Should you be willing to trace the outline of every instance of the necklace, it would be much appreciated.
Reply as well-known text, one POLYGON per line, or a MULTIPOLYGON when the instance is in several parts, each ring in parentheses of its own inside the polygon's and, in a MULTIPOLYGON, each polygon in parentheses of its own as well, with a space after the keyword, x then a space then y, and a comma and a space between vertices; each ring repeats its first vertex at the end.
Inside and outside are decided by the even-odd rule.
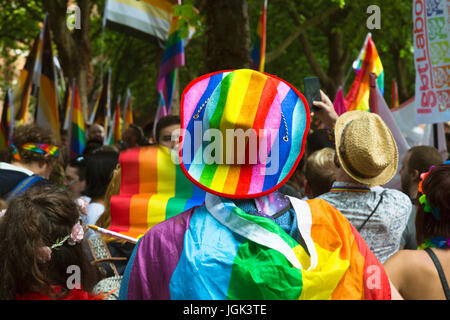
POLYGON ((425 239, 424 243, 418 246, 418 249, 424 249, 429 247, 436 248, 445 249, 450 248, 450 238, 446 238, 441 236, 437 236, 429 239, 425 239))

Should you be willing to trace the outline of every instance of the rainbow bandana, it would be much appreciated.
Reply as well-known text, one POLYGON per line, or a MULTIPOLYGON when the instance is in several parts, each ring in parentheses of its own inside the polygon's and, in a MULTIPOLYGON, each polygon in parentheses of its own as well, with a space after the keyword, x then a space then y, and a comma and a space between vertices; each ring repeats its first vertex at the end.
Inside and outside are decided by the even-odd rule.
MULTIPOLYGON (((25 144, 21 146, 21 149, 29 151, 36 153, 53 156, 58 157, 59 155, 59 150, 57 146, 46 144, 29 143, 25 143, 25 144)), ((13 153, 13 157, 18 161, 22 160, 21 159, 16 146, 12 145, 14 149, 13 153)))
POLYGON ((205 75, 191 82, 183 92, 181 107, 181 139, 180 160, 182 170, 193 183, 210 193, 229 198, 253 198, 268 194, 276 190, 287 181, 295 169, 303 154, 306 137, 309 128, 310 116, 308 105, 303 95, 288 83, 274 76, 248 69, 221 71, 205 75))

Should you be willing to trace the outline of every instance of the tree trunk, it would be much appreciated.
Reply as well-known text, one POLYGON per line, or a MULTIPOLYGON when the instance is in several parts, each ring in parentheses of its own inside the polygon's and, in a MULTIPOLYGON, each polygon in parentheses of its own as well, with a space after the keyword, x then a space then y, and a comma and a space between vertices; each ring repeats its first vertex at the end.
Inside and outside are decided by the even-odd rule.
POLYGON ((204 1, 203 8, 206 18, 206 29, 205 31, 207 40, 205 46, 205 64, 206 68, 205 73, 223 70, 232 69, 249 68, 251 64, 250 55, 250 33, 247 0, 215 0, 213 1, 204 1))
POLYGON ((407 70, 407 63, 404 58, 401 57, 399 48, 393 46, 392 52, 395 69, 395 78, 397 82, 398 87, 399 101, 401 103, 407 100, 411 97, 409 93, 407 83, 408 79, 407 70))
POLYGON ((67 27, 67 1, 42 0, 44 10, 49 14, 48 18, 50 27, 53 34, 53 40, 57 47, 59 60, 60 60, 64 76, 72 81, 72 79, 76 79, 80 94, 84 115, 87 121, 88 113, 88 96, 89 88, 92 84, 91 51, 91 46, 89 37, 90 21, 89 17, 91 6, 91 0, 79 0, 77 3, 80 9, 81 19, 81 29, 75 29, 72 33, 67 27))

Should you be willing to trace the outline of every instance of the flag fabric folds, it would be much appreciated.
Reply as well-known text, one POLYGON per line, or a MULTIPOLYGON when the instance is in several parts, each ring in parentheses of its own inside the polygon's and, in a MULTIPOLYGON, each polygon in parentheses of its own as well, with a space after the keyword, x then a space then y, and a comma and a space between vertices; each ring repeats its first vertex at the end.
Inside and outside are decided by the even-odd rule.
POLYGON ((319 199, 304 201, 294 198, 290 200, 299 221, 307 222, 298 224, 305 246, 301 245, 292 238, 273 220, 263 216, 248 214, 229 200, 207 193, 204 206, 193 208, 154 227, 140 239, 130 259, 121 284, 119 299, 243 300, 348 299, 390 299, 390 285, 385 271, 359 234, 343 215, 325 201, 319 199), (377 286, 373 286, 369 278, 375 268, 377 272, 377 286))
POLYGON ((82 154, 84 150, 86 145, 85 126, 85 119, 83 113, 83 109, 81 104, 81 100, 78 88, 76 83, 74 79, 73 84, 73 93, 71 101, 70 116, 69 132, 70 154, 70 158, 72 159, 82 154))
POLYGON ((155 225, 194 206, 200 205, 204 202, 205 192, 190 182, 182 172, 180 165, 173 162, 170 150, 163 146, 150 146, 146 147, 134 148, 121 152, 119 159, 122 172, 120 195, 111 196, 111 225, 110 230, 135 238, 144 234, 149 229, 155 225))
POLYGON ((157 78, 157 89, 159 97, 158 106, 155 117, 153 131, 153 135, 155 135, 156 126, 158 121, 163 117, 169 115, 171 111, 176 78, 177 74, 176 69, 184 65, 185 60, 183 40, 178 26, 179 17, 173 16, 168 38, 157 78))
POLYGON ((59 112, 58 93, 55 68, 52 47, 52 42, 50 34, 50 29, 48 25, 48 18, 46 18, 44 26, 44 32, 42 50, 42 65, 39 82, 38 103, 36 113, 36 123, 43 127, 50 128, 53 132, 58 142, 60 141, 60 125, 59 112))
POLYGON ((105 139, 105 143, 107 143, 106 139, 108 135, 109 129, 109 124, 111 119, 110 102, 110 96, 111 74, 111 70, 109 69, 103 80, 102 86, 95 105, 89 120, 90 124, 94 124, 95 123, 101 125, 104 129, 105 134, 106 132, 105 139))
POLYGON ((16 103, 15 110, 16 108, 15 120, 20 121, 21 124, 25 124, 28 114, 28 110, 31 94, 32 93, 33 77, 35 66, 36 60, 38 55, 39 47, 41 47, 41 38, 39 34, 34 41, 24 66, 19 76, 19 87, 16 94, 16 103))
POLYGON ((267 8, 267 0, 264 0, 263 8, 262 12, 261 17, 258 23, 256 32, 254 42, 251 53, 251 57, 253 64, 253 69, 264 73, 265 56, 266 46, 266 30, 267 8))
POLYGON ((391 109, 396 108, 399 106, 399 98, 398 87, 397 83, 395 79, 393 79, 392 82, 392 92, 391 109))
POLYGON ((172 6, 176 4, 176 1, 160 0, 143 0, 139 1, 133 0, 107 0, 105 6, 104 21, 104 25, 108 28, 120 31, 141 38, 141 39, 154 41, 155 39, 159 39, 163 41, 167 40, 174 10, 172 6))
POLYGON ((0 114, 0 150, 8 146, 12 143, 12 135, 14 128, 14 104, 12 92, 10 88, 8 88, 5 97, 2 110, 0 114))
POLYGON ((377 77, 377 83, 381 93, 383 94, 384 90, 384 72, 382 64, 376 48, 370 33, 369 33, 366 38, 364 45, 357 59, 354 61, 353 66, 356 72, 356 77, 345 99, 345 103, 348 111, 355 110, 360 110, 369 111, 369 104, 370 86, 369 73, 375 73, 377 77))
POLYGON ((121 116, 120 97, 119 97, 116 104, 116 109, 115 109, 113 121, 111 133, 112 135, 110 141, 109 139, 110 145, 111 145, 116 143, 122 140, 122 129, 123 121, 121 116))
POLYGON ((345 100, 342 88, 341 86, 336 94, 335 100, 333 102, 334 108, 336 112, 339 116, 346 112, 347 110, 345 103, 345 100))
POLYGON ((128 128, 131 123, 132 125, 134 121, 133 118, 132 99, 131 94, 129 89, 127 89, 127 93, 125 101, 124 111, 123 122, 122 131, 122 135, 128 128))

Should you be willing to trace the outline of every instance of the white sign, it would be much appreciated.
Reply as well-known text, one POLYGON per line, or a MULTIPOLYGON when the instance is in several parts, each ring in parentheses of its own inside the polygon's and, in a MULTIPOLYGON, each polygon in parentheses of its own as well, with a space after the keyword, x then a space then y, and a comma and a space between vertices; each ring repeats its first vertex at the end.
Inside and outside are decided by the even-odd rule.
POLYGON ((413 0, 414 39, 416 78, 416 92, 415 96, 416 118, 416 123, 436 123, 450 121, 450 49, 449 20, 450 0, 413 0))

